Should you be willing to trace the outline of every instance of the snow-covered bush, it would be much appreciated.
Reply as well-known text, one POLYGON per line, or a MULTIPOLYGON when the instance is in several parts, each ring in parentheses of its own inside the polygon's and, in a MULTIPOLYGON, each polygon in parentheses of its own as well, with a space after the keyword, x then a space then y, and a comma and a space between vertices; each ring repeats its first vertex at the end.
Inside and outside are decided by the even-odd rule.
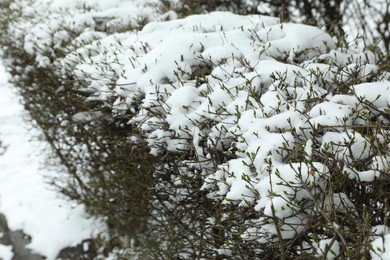
POLYGON ((178 0, 176 1, 165 1, 171 8, 175 9, 179 16, 197 13, 205 13, 213 11, 229 11, 241 14, 258 14, 269 15, 279 17, 284 21, 309 24, 326 29, 332 35, 338 35, 339 44, 348 44, 348 42, 357 38, 360 45, 371 45, 378 46, 389 51, 390 49, 390 36, 389 32, 390 22, 390 1, 374 0, 369 1, 363 0, 213 0, 178 0))
MULTIPOLYGON (((17 24, 8 23, 7 37, 19 40, 15 50, 30 55, 29 67, 23 70, 14 66, 15 80, 25 88, 26 104, 43 111, 39 124, 44 125, 49 137, 60 138, 52 142, 72 173, 61 190, 70 197, 86 203, 91 212, 107 217, 112 231, 136 240, 143 258, 221 259, 226 258, 248 259, 309 257, 342 258, 380 257, 388 254, 387 229, 387 194, 389 190, 389 117, 390 75, 382 61, 383 55, 379 51, 343 49, 337 47, 334 38, 318 28, 302 24, 282 23, 276 18, 258 15, 242 16, 226 12, 215 12, 176 20, 148 22, 140 31, 97 32, 95 26, 85 26, 88 30, 67 38, 67 48, 37 48, 31 46, 52 46, 54 37, 64 29, 56 27, 47 35, 38 34, 29 27, 19 28, 27 18, 22 16, 17 24), (126 229, 126 224, 141 218, 142 229, 126 229), (30 75, 29 81, 16 78, 21 70, 30 75), (135 202, 140 202, 145 211, 136 212, 142 208, 135 202), (48 125, 47 118, 55 119, 48 125), (21 34, 14 34, 17 27, 21 34)), ((75 20, 85 21, 96 11, 92 8, 75 20)), ((53 20, 35 22, 35 26, 45 26, 53 20)), ((11 7, 11 17, 20 11, 11 7)), ((164 18, 174 18, 173 13, 167 13, 164 18)), ((15 1, 23 7, 27 1, 15 1)))
POLYGON ((75 49, 89 43, 94 40, 102 38, 113 32, 127 31, 141 28, 147 23, 151 21, 170 19, 173 13, 162 13, 163 5, 159 0, 134 0, 130 1, 122 0, 107 1, 91 0, 86 1, 74 0, 65 1, 51 0, 18 0, 10 2, 7 11, 8 15, 8 19, 12 19, 12 26, 7 28, 7 33, 12 36, 14 43, 13 48, 22 49, 25 53, 34 57, 38 67, 49 67, 54 60, 75 49))
POLYGON ((35 122, 44 130, 46 139, 51 143, 56 153, 68 171, 69 176, 60 176, 53 181, 63 194, 86 205, 91 214, 102 216, 112 230, 112 238, 117 233, 129 235, 141 229, 148 213, 148 195, 152 180, 147 147, 142 142, 130 143, 127 132, 136 133, 131 127, 118 127, 119 121, 115 122, 100 109, 95 109, 95 103, 86 103, 82 93, 71 91, 72 79, 54 75, 54 65, 58 59, 81 46, 117 31, 132 30, 151 20, 168 19, 159 9, 160 2, 153 1, 14 1, 7 4, 2 11, 1 26, 4 33, 1 42, 11 71, 14 75, 14 81, 24 98, 26 108, 30 111, 35 122), (97 18, 103 18, 105 29, 97 28, 97 18), (68 37, 58 42, 57 36, 66 32, 68 37), (77 120, 81 118, 90 118, 89 122, 77 120), (128 14, 127 8, 133 11, 128 14), (139 167, 140 163, 145 167, 139 167), (117 221, 121 218, 125 221, 117 221))

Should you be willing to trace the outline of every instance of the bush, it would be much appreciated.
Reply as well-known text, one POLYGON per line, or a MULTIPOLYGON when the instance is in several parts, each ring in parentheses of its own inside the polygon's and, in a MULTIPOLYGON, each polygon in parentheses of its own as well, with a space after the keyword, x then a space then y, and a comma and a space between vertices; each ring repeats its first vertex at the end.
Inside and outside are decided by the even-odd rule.
POLYGON ((284 22, 305 23, 323 28, 329 33, 337 37, 340 42, 338 43, 344 45, 352 42, 358 36, 356 43, 359 43, 360 48, 365 45, 371 46, 372 45, 377 46, 389 52, 390 48, 390 37, 388 28, 390 27, 390 4, 385 1, 379 0, 366 1, 360 0, 302 0, 298 1, 294 0, 239 0, 229 1, 221 0, 217 1, 199 0, 194 1, 184 0, 177 1, 162 1, 168 6, 176 11, 180 17, 185 17, 191 14, 195 14, 206 13, 214 11, 228 11, 239 14, 261 14, 279 17, 284 22))
MULTIPOLYGON (((3 10, 12 24, 4 22, 2 30, 7 35, 1 39, 8 65, 12 70, 14 84, 18 87, 24 99, 24 105, 30 112, 35 124, 42 128, 46 138, 56 153, 48 164, 58 163, 58 158, 67 169, 68 175, 51 180, 60 191, 69 198, 85 204, 87 209, 92 215, 101 217, 105 220, 109 228, 112 241, 118 243, 117 237, 125 235, 133 237, 144 229, 146 217, 149 213, 149 194, 153 185, 151 162, 155 159, 149 155, 149 151, 138 130, 126 125, 125 119, 113 119, 110 109, 101 109, 100 104, 93 102, 86 102, 86 93, 72 90, 74 81, 71 77, 61 76, 55 73, 53 64, 67 53, 89 42, 109 34, 108 33, 95 31, 96 25, 92 15, 99 15, 99 11, 87 7, 77 10, 61 10, 61 15, 49 8, 47 18, 43 20, 38 12, 48 6, 38 1, 30 1, 31 9, 22 1, 14 1, 8 8, 3 10), (73 19, 80 19, 80 23, 74 23, 73 19), (43 29, 44 37, 38 34, 43 29), (37 13, 26 13, 29 9, 37 13), (59 39, 59 35, 68 36, 59 39), (141 141, 131 142, 137 138, 141 141)), ((56 8, 55 4, 50 8, 56 8)), ((128 20, 123 26, 127 26, 128 20)))
MULTIPOLYGON (((86 32, 78 31, 61 52, 49 44, 50 55, 34 51, 25 56, 33 33, 14 48, 7 48, 7 54, 12 58, 15 83, 19 86, 33 117, 43 129, 70 174, 55 182, 64 194, 85 204, 90 212, 106 218, 112 241, 106 245, 108 252, 114 247, 125 249, 116 253, 128 257, 136 252, 141 259, 208 258, 295 258, 299 257, 354 258, 375 258, 385 254, 389 244, 387 240, 388 144, 390 77, 384 54, 378 49, 355 50, 338 47, 333 38, 322 30, 306 25, 280 22, 277 18, 261 16, 240 16, 222 11, 170 21, 149 23, 138 32, 98 33, 89 26, 86 32)), ((9 47, 14 37, 15 24, 9 24, 4 30, 9 38, 1 44, 9 47)), ((35 45, 52 41, 52 36, 36 40, 35 45)), ((11 17, 21 9, 11 8, 11 17)), ((59 35, 57 26, 49 35, 59 35)))
POLYGON ((218 0, 214 1, 210 0, 182 0, 178 1, 167 1, 166 5, 175 10, 180 16, 185 17, 192 14, 199 14, 206 13, 214 11, 227 11, 239 14, 250 14, 257 13, 257 5, 259 1, 227 0, 218 0))

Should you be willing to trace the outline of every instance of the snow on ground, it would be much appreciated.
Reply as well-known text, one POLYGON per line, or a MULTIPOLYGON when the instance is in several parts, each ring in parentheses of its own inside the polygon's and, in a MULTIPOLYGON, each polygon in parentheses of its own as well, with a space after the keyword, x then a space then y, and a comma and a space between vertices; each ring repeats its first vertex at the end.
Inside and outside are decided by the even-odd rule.
MULTIPOLYGON (((44 176, 49 176, 57 173, 41 168, 46 155, 41 153, 46 145, 43 141, 31 141, 31 133, 28 129, 29 124, 24 119, 27 115, 20 103, 20 99, 7 81, 7 75, 4 67, 0 64, 0 139, 1 143, 0 150, 0 212, 6 216, 11 230, 22 230, 32 237, 32 242, 27 246, 36 253, 46 256, 48 260, 55 259, 61 249, 78 244, 83 240, 90 238, 96 229, 94 220, 87 216, 83 207, 79 205, 71 208, 52 190, 48 186, 47 181, 44 176)), ((10 247, 0 246, 0 259, 10 259, 10 247)))

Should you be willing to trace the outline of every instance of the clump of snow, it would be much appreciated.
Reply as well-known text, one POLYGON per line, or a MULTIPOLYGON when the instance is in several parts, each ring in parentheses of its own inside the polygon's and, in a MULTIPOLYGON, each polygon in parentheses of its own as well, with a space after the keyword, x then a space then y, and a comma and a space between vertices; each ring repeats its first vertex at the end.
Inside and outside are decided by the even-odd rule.
POLYGON ((341 212, 347 214, 356 213, 356 208, 354 204, 348 197, 345 193, 335 193, 325 197, 321 206, 326 212, 329 212, 333 210, 337 212, 341 212))
POLYGON ((388 227, 384 225, 379 225, 374 227, 373 226, 373 231, 377 237, 371 242, 371 245, 373 249, 371 252, 371 256, 373 260, 388 259, 390 256, 390 235, 388 227))
POLYGON ((12 246, 0 245, 0 259, 5 260, 12 260, 12 259, 14 255, 12 251, 12 246))
POLYGON ((320 256, 330 260, 337 259, 337 257, 339 254, 340 249, 340 245, 338 241, 334 239, 324 239, 319 241, 318 249, 317 250, 318 256, 320 256))
POLYGON ((364 83, 356 85, 353 86, 353 91, 354 89, 355 94, 358 98, 362 99, 371 104, 380 111, 382 111, 387 108, 388 108, 389 104, 390 94, 390 82, 388 81, 384 81, 382 82, 376 82, 364 83))

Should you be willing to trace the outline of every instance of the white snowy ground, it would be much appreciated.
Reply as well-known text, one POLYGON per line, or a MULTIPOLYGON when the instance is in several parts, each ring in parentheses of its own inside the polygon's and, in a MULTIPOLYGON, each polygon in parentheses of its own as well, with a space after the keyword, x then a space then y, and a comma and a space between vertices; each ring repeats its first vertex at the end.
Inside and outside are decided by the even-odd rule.
MULTIPOLYGON (((7 75, 4 68, 0 63, 0 140, 2 144, 0 148, 0 213, 5 214, 10 230, 21 230, 32 237, 32 241, 28 246, 33 252, 46 256, 48 260, 55 259, 61 249, 69 246, 73 246, 90 237, 98 229, 94 221, 88 218, 82 206, 70 207, 68 202, 59 198, 55 191, 51 190, 45 177, 56 174, 44 168, 43 163, 45 156, 42 152, 46 144, 42 141, 31 141, 31 133, 28 129, 29 123, 24 120, 28 115, 20 103, 20 99, 11 85, 7 81, 7 75)), ((11 247, 0 246, 0 259, 6 260, 12 258, 11 247)))

